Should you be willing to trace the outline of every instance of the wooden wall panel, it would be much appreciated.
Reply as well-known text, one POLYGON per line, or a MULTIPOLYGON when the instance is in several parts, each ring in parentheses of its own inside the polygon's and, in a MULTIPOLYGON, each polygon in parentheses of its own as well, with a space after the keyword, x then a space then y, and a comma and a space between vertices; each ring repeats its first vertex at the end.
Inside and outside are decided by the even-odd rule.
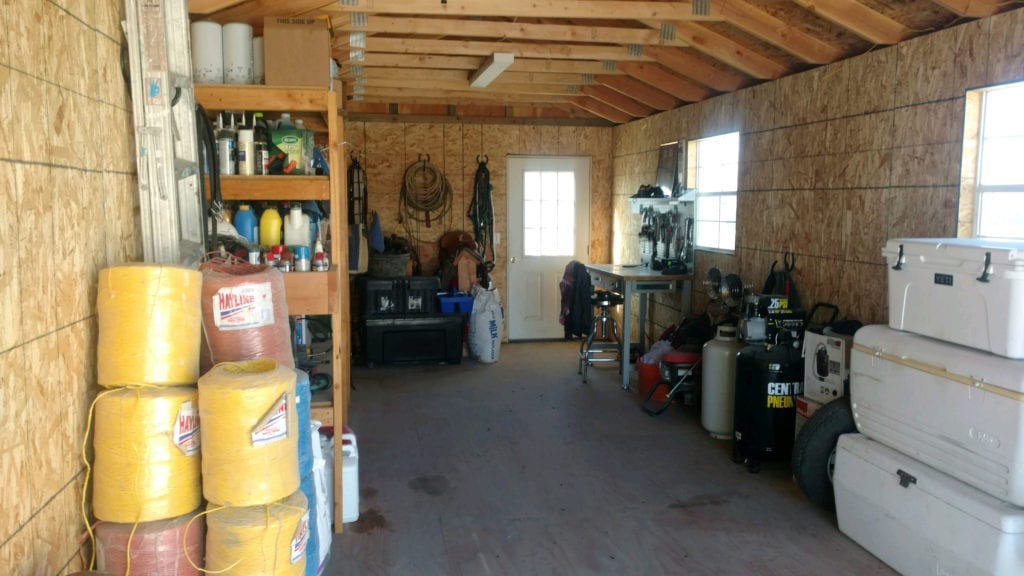
MULTIPOLYGON (((615 128, 615 194, 625 196, 629 187, 650 174, 646 154, 656 150, 663 130, 651 123, 682 129, 681 137, 691 139, 710 136, 730 122, 718 118, 734 118, 741 133, 737 245, 735 256, 699 252, 695 269, 699 280, 711 265, 741 274, 744 280, 759 289, 771 265, 786 250, 797 252, 798 262, 794 275, 806 306, 823 299, 838 304, 846 315, 869 323, 886 321, 884 262, 880 254, 886 239, 901 236, 952 236, 956 234, 959 213, 958 196, 963 130, 964 88, 1024 78, 1024 66, 1016 46, 1024 36, 1024 11, 1014 11, 973 22, 834 64, 691 105, 615 128)), ((636 216, 617 208, 615 226, 619 233, 615 257, 634 253, 636 216)), ((701 311, 707 297, 697 288, 693 298, 694 310, 701 311)))
POLYGON ((0 572, 13 575, 66 574, 80 568, 77 558, 78 539, 84 528, 80 507, 84 469, 79 457, 89 405, 95 393, 96 287, 99 268, 142 257, 130 102, 120 70, 120 23, 124 9, 121 0, 60 1, 7 0, 0 11, 0 26, 13 41, 0 42, 0 193, 8 208, 0 220, 0 438, 5 448, 0 483, 0 572))
POLYGON ((947 29, 941 33, 928 35, 899 45, 896 49, 898 57, 895 105, 902 106, 962 97, 965 89, 989 83, 988 54, 1016 52, 1003 50, 1011 45, 992 45, 988 29, 990 19, 993 23, 1007 19, 1006 15, 947 29))
MULTIPOLYGON (((958 68, 967 72, 972 65, 980 69, 975 75, 984 77, 984 81, 966 85, 975 86, 987 83, 1000 83, 1019 80, 1024 66, 1024 51, 1012 48, 1024 45, 1024 15, 1017 11, 1013 11, 999 17, 979 22, 975 26, 991 26, 988 40, 987 65, 986 69, 986 53, 980 46, 970 45, 973 49, 968 62, 958 68), (987 71, 987 78, 980 74, 987 71)), ((985 38, 984 34, 976 34, 980 38, 985 38)), ((965 55, 964 60, 968 60, 965 55)))

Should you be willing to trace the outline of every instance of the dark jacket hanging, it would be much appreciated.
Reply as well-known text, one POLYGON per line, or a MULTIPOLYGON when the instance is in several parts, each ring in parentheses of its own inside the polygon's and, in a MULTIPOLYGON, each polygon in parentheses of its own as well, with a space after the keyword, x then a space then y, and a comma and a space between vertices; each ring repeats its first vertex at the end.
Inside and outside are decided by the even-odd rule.
POLYGON ((593 320, 593 309, 590 298, 593 290, 589 274, 584 264, 574 260, 567 264, 560 286, 561 294, 561 305, 560 322, 564 327, 565 338, 570 339, 578 336, 582 337, 589 334, 593 320))

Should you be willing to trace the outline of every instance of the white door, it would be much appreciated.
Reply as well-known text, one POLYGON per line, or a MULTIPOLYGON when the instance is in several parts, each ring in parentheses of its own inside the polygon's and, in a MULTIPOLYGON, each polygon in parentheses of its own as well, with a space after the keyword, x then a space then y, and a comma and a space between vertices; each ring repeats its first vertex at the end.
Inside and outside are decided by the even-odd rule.
POLYGON ((587 262, 589 247, 590 157, 526 157, 510 156, 508 162, 508 309, 506 314, 510 340, 547 339, 564 338, 564 330, 559 320, 561 302, 559 286, 566 264, 572 260, 587 262))

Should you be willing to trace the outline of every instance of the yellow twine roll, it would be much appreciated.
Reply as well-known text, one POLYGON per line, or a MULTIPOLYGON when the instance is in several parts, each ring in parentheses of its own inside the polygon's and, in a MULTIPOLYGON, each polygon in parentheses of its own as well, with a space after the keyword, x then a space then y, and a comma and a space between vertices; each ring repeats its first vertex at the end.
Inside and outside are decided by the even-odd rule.
POLYGON ((197 390, 193 387, 163 387, 159 388, 130 388, 108 391, 95 402, 95 419, 93 489, 93 507, 96 518, 110 522, 124 523, 147 522, 177 517, 196 509, 201 502, 200 457, 198 446, 188 444, 197 434, 197 390))
POLYGON ((275 502, 295 492, 299 487, 297 448, 297 415, 295 402, 296 376, 294 370, 280 365, 272 359, 256 360, 218 364, 199 379, 199 400, 203 457, 202 468, 204 497, 211 502, 227 506, 252 506, 275 502))
POLYGON ((208 506, 206 552, 206 572, 234 576, 302 576, 305 571, 306 558, 305 550, 309 537, 308 502, 300 490, 282 500, 268 505, 233 508, 208 506))
POLYGON ((197 271, 181 267, 146 264, 135 264, 107 268, 100 271, 97 301, 99 328, 97 356, 98 383, 107 388, 140 384, 159 385, 193 384, 198 380, 202 317, 201 302, 202 275, 197 271))

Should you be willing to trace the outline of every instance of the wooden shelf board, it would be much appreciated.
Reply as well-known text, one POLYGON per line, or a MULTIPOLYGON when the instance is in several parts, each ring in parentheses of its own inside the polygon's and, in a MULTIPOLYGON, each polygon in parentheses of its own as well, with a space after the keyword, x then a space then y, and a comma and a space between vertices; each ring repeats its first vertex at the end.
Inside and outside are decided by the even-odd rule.
POLYGON ((267 86, 257 85, 231 85, 197 84, 195 88, 195 97, 207 111, 237 110, 258 111, 323 112, 327 106, 326 101, 327 95, 332 93, 325 88, 267 86))
POLYGON ((337 307, 337 281, 338 273, 336 268, 332 267, 328 272, 289 272, 283 274, 288 311, 289 315, 324 315, 333 314, 337 307))
MULTIPOLYGON (((234 201, 307 200, 327 201, 331 199, 331 184, 328 176, 292 176, 279 175, 275 176, 220 176, 222 199, 226 201, 234 201)), ((207 190, 209 185, 207 180, 207 190)))

